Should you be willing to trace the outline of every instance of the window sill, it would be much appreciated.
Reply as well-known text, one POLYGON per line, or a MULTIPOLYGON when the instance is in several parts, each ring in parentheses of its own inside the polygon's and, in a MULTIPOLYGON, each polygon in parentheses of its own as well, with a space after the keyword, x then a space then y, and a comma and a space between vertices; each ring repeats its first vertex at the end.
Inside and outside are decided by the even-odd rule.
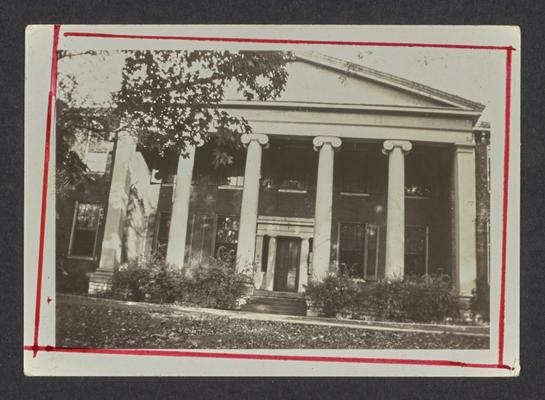
POLYGON ((339 193, 341 196, 358 197, 370 197, 370 194, 368 193, 349 192, 341 192, 339 193))
POLYGON ((69 259, 79 260, 86 261, 97 261, 97 259, 98 258, 94 257, 78 256, 72 255, 68 255, 70 256, 65 256, 69 259))
POLYGON ((406 200, 407 199, 424 200, 429 200, 430 198, 429 196, 425 196, 409 195, 405 195, 406 200))
POLYGON ((221 190, 243 190, 243 187, 241 186, 236 186, 222 185, 218 185, 217 188, 221 190))
POLYGON ((299 189, 278 189, 278 192, 281 193, 296 193, 305 194, 309 192, 307 190, 299 189))

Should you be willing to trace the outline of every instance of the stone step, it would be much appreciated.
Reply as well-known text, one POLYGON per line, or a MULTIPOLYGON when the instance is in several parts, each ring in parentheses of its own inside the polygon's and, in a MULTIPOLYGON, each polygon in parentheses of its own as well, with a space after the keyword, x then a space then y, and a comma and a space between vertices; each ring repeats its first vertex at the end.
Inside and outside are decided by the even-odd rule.
POLYGON ((306 306, 288 307, 282 307, 274 306, 263 304, 258 304, 254 303, 252 304, 247 304, 242 307, 242 311, 253 312, 258 313, 279 314, 283 315, 306 316, 306 306))
POLYGON ((286 298, 291 298, 300 299, 304 298, 304 293, 290 292, 273 291, 258 289, 257 288, 254 292, 254 296, 265 297, 286 298))
POLYGON ((281 298, 266 297, 256 296, 251 296, 248 301, 249 302, 255 303, 272 304, 281 304, 290 305, 297 304, 306 303, 304 299, 281 298))
POLYGON ((305 299, 301 294, 288 292, 289 296, 286 296, 286 292, 272 292, 257 290, 254 295, 250 297, 245 305, 241 309, 242 311, 277 314, 302 316, 306 315, 307 307, 305 299))

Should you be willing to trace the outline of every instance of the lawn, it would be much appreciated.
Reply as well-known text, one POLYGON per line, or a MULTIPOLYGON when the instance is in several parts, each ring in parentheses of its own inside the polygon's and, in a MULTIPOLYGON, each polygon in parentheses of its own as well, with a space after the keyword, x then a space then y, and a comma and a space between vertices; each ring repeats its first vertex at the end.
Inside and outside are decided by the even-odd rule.
POLYGON ((249 349, 266 348, 277 349, 302 348, 357 349, 478 349, 489 348, 489 338, 446 333, 426 333, 381 331, 333 326, 306 325, 276 321, 248 320, 215 315, 199 312, 187 312, 175 307, 154 305, 132 304, 102 299, 98 300, 84 297, 57 296, 57 346, 104 348, 219 349, 249 349))

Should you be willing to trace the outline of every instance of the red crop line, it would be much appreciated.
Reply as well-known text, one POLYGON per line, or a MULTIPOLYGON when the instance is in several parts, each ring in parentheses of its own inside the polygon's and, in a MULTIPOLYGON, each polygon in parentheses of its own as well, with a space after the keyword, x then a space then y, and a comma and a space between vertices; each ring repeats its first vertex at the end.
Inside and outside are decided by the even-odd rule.
POLYGON ((501 270, 501 283, 500 296, 499 319, 498 347, 499 351, 498 358, 498 363, 502 365, 504 357, 504 338, 505 316, 505 301, 506 279, 506 260, 507 238, 508 212, 508 196, 509 174, 510 138, 510 125, 511 103, 511 84, 512 62, 512 54, 511 50, 506 50, 506 62, 505 115, 504 161, 503 182, 503 212, 501 270))
POLYGON ((33 346, 24 346, 24 350, 32 350, 34 358, 38 351, 80 353, 134 355, 189 357, 269 360, 342 362, 388 364, 442 366, 453 366, 475 368, 492 368, 514 370, 509 365, 503 364, 505 300, 506 242, 509 158, 511 71, 512 52, 517 50, 511 46, 495 46, 411 43, 331 41, 280 39, 202 37, 135 35, 75 32, 65 32, 64 37, 85 37, 130 39, 208 41, 255 43, 347 45, 358 46, 415 47, 466 49, 489 50, 506 50, 507 55, 506 66, 506 96, 504 166, 502 259, 499 330, 499 364, 465 363, 459 361, 373 358, 297 356, 221 353, 151 350, 129 350, 76 348, 45 346, 38 346, 43 268, 43 254, 46 216, 48 172, 51 135, 51 124, 54 107, 53 99, 56 95, 57 61, 57 50, 60 25, 54 25, 54 33, 50 88, 48 100, 42 199, 36 300, 34 342, 33 346))
POLYGON ((40 224, 40 230, 38 256, 36 296, 33 346, 34 358, 39 350, 38 344, 40 323, 43 267, 44 243, 45 237, 47 198, 47 193, 49 174, 48 175, 50 155, 51 129, 54 111, 54 98, 56 97, 57 77, 57 53, 60 25, 55 25, 53 32, 52 60, 51 67, 50 86, 48 96, 48 101, 46 123, 46 135, 45 140, 44 163, 41 207, 40 224))
MULTIPOLYGON (((513 368, 507 365, 479 363, 466 363, 458 361, 440 360, 405 359, 383 358, 340 357, 324 356, 300 356, 261 354, 252 354, 230 353, 175 350, 155 350, 133 349, 101 349, 69 347, 39 346, 39 350, 47 352, 78 353, 98 354, 121 355, 152 356, 206 358, 235 359, 266 360, 273 361, 291 361, 324 362, 363 363, 380 364, 393 364, 410 365, 462 367, 477 368, 500 369, 512 370, 513 368)), ((25 346, 24 350, 33 350, 33 346, 25 346)))
POLYGON ((65 32, 63 36, 68 37, 110 38, 115 39, 133 39, 158 40, 206 41, 219 42, 250 43, 277 44, 311 44, 353 46, 373 46, 396 47, 415 47, 438 48, 463 49, 490 50, 505 50, 509 49, 516 50, 511 46, 473 45, 420 43, 382 42, 337 41, 317 40, 289 39, 251 38, 225 37, 210 37, 188 36, 172 36, 150 35, 117 34, 103 33, 81 32, 65 32))

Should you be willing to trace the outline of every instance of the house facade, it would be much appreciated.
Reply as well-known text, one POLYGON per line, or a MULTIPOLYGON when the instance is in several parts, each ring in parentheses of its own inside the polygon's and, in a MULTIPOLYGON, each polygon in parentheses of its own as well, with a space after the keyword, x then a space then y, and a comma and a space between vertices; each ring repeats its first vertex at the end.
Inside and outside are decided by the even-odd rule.
POLYGON ((337 271, 345 271, 355 279, 370 281, 407 275, 449 274, 461 296, 470 296, 479 278, 489 276, 488 249, 489 210, 488 161, 489 126, 479 122, 484 105, 382 72, 318 54, 300 53, 288 66, 289 79, 284 94, 275 101, 248 101, 235 97, 224 100, 221 108, 250 122, 252 133, 241 136, 242 147, 231 165, 215 169, 211 160, 215 149, 209 144, 191 148, 189 157, 161 161, 161 167, 147 157, 131 136, 121 133, 115 142, 101 143, 89 139, 83 155, 96 179, 89 187, 57 202, 58 220, 57 254, 63 256, 65 273, 81 276, 79 290, 93 293, 107 288, 118 265, 138 260, 160 250, 168 262, 183 269, 206 262, 209 257, 233 256, 240 270, 250 270, 258 291, 303 292, 307 282, 337 271))

